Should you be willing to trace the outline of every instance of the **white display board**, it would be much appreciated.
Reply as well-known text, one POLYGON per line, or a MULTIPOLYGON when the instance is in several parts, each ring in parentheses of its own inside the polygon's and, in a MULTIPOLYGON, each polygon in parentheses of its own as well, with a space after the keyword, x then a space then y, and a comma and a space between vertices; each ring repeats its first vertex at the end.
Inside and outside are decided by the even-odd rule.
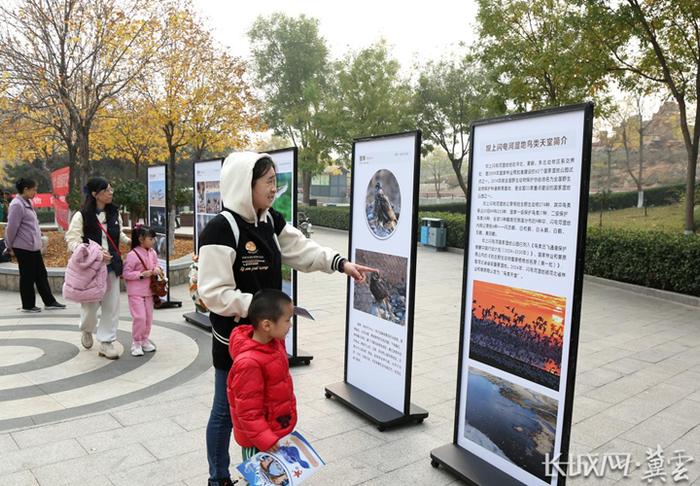
POLYGON ((167 196, 167 186, 166 165, 148 167, 148 220, 146 224, 148 226, 156 232, 156 240, 155 249, 158 255, 159 264, 162 269, 168 270, 168 219, 167 196))
MULTIPOLYGON (((285 218, 287 224, 294 225, 296 218, 296 181, 295 177, 296 167, 296 150, 292 148, 277 151, 273 151, 269 153, 277 169, 277 192, 273 208, 281 213, 285 218)), ((283 286, 282 290, 290 296, 296 305, 296 272, 289 266, 283 264, 283 286)), ((285 339, 285 345, 287 352, 290 356, 296 356, 296 337, 297 319, 294 315, 294 322, 285 339)))
POLYGON ((194 189, 195 205, 194 214, 195 222, 194 239, 195 251, 198 251, 199 236, 206 225, 210 221, 222 210, 222 203, 220 183, 220 178, 222 159, 216 159, 214 160, 200 161, 194 163, 194 189))
POLYGON ((353 171, 352 216, 350 238, 350 257, 353 262, 379 269, 379 274, 370 274, 365 282, 357 284, 350 278, 348 296, 346 342, 346 374, 345 381, 400 412, 407 413, 409 407, 413 306, 415 238, 416 234, 416 165, 419 156, 416 152, 418 132, 356 141, 353 152, 353 171))
POLYGON ((556 485, 559 478, 547 476, 544 463, 547 453, 550 458, 568 449, 571 403, 565 415, 566 401, 573 399, 573 377, 568 374, 575 364, 582 281, 582 230, 585 236, 586 213, 581 207, 582 194, 587 195, 589 169, 591 108, 588 104, 574 107, 476 124, 472 127, 469 207, 466 237, 464 299, 456 439, 458 445, 526 485, 556 485))

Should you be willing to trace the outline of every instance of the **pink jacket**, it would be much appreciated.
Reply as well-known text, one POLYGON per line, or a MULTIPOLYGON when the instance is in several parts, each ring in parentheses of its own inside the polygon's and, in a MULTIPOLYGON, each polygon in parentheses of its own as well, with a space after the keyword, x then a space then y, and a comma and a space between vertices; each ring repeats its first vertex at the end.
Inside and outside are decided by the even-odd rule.
POLYGON ((129 252, 126 257, 122 275, 126 283, 127 294, 129 295, 149 297, 153 295, 150 289, 150 278, 140 279, 140 274, 147 270, 153 270, 158 267, 158 257, 154 249, 146 250, 142 247, 137 247, 129 252), (135 252, 137 252, 147 267, 146 269, 135 252))
POLYGON ((68 262, 66 269, 63 287, 63 297, 67 300, 80 303, 98 302, 102 300, 106 292, 107 286, 107 267, 103 259, 102 246, 91 240, 88 244, 81 244, 75 249, 68 262))

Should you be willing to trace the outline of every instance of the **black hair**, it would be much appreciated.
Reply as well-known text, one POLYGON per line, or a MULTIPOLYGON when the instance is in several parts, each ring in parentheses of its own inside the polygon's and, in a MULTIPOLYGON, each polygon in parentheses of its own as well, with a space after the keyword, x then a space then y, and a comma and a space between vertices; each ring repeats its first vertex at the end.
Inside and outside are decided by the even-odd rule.
POLYGON ((276 167, 273 161, 270 157, 265 156, 257 160, 254 166, 253 170, 252 181, 253 186, 257 180, 261 178, 267 173, 270 168, 274 168, 276 172, 276 167))
POLYGON ((254 328, 265 319, 273 321, 277 321, 284 313, 285 304, 291 304, 292 300, 288 295, 280 290, 272 289, 264 289, 255 293, 248 309, 248 318, 254 328))
POLYGON ((35 180, 28 178, 20 178, 16 181, 15 186, 18 194, 22 194, 25 189, 30 189, 34 188, 38 185, 35 180))
MULTIPOLYGON (((93 192, 97 193, 108 188, 109 183, 104 177, 94 177, 89 179, 83 189, 85 195, 85 199, 81 208, 81 212, 83 217, 83 227, 84 233, 93 232, 98 229, 96 213, 96 199, 92 194, 93 192)), ((118 213, 118 207, 110 202, 105 208, 106 214, 118 213)))
POLYGON ((132 228, 131 237, 131 248, 132 250, 139 246, 140 246, 140 237, 149 237, 156 238, 156 232, 152 228, 145 226, 137 226, 132 228))

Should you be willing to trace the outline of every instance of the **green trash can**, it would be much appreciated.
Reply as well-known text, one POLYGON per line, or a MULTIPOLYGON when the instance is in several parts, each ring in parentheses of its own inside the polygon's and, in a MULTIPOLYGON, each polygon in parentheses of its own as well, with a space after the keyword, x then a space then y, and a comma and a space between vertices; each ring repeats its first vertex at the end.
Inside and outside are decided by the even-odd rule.
POLYGON ((422 218, 421 223, 421 245, 434 247, 438 251, 447 249, 446 242, 446 232, 447 230, 445 221, 439 218, 422 218))

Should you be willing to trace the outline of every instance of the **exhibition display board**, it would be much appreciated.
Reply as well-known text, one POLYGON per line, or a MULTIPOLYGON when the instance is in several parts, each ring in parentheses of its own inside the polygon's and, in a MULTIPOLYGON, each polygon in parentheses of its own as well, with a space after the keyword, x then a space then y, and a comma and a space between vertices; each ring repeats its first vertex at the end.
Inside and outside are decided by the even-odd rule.
POLYGON ((369 418, 382 430, 389 426, 412 421, 421 422, 428 412, 410 403, 417 224, 421 132, 413 132, 354 140, 353 146, 352 167, 352 195, 350 221, 349 254, 351 261, 377 269, 361 283, 348 280, 344 382, 327 386, 326 397, 334 397, 369 418))
MULTIPOLYGON (((159 266, 165 270, 165 274, 169 281, 169 243, 168 239, 170 223, 169 218, 168 178, 167 169, 165 165, 154 166, 148 167, 148 214, 147 225, 156 232, 156 238, 155 249, 158 256, 159 266)), ((161 299, 161 304, 156 308, 181 307, 181 301, 172 301, 170 298, 170 286, 168 286, 168 291, 167 296, 161 299)))
POLYGON ((443 465, 474 485, 564 485, 565 479, 562 474, 568 454, 580 317, 589 184, 593 105, 589 103, 476 122, 471 127, 469 182, 465 236, 465 256, 458 378, 453 443, 431 451, 432 466, 443 465))
MULTIPOLYGON (((287 223, 296 227, 297 219, 297 177, 298 151, 296 147, 267 152, 275 163, 277 175, 277 191, 275 200, 272 207, 283 215, 287 223)), ((298 331, 297 318, 296 314, 293 318, 293 324, 285 339, 286 350, 289 357, 290 365, 304 364, 308 365, 314 357, 303 352, 298 349, 298 331)), ((283 291, 293 299, 295 306, 297 303, 297 272, 287 265, 283 264, 283 291)))
MULTIPOLYGON (((194 248, 194 253, 197 254, 199 245, 199 237, 206 224, 218 214, 222 209, 220 181, 220 176, 223 159, 219 158, 193 162, 193 192, 194 204, 193 208, 194 224, 193 236, 194 248)), ((188 312, 183 315, 186 321, 208 330, 212 329, 208 314, 195 309, 195 312, 188 312)))

